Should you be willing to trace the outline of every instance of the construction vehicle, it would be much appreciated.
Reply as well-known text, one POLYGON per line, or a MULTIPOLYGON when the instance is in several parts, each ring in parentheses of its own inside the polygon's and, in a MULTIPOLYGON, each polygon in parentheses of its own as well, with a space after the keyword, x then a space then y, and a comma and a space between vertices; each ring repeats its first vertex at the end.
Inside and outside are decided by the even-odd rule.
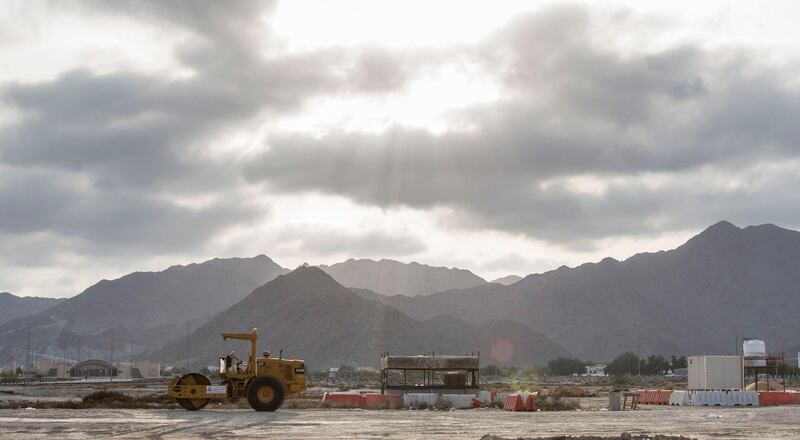
POLYGON ((304 360, 283 360, 282 349, 279 358, 271 358, 269 352, 264 352, 262 357, 256 358, 257 348, 257 331, 254 327, 249 333, 222 333, 223 339, 246 340, 251 344, 246 366, 230 356, 220 357, 219 372, 222 382, 214 385, 208 377, 200 373, 194 372, 173 378, 168 385, 168 396, 175 399, 180 406, 189 411, 195 411, 203 408, 213 399, 233 399, 246 398, 250 406, 257 411, 274 411, 280 408, 286 396, 304 391, 306 387, 305 369, 304 360))

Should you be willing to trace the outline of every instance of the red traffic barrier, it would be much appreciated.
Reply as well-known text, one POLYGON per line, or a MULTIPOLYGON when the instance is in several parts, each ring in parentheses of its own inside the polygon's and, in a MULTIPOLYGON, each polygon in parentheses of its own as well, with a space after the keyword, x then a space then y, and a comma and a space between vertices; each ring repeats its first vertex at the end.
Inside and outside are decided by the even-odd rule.
POLYGON ((662 390, 660 391, 656 391, 655 394, 654 404, 661 405, 668 405, 673 391, 667 390, 662 390))
POLYGON ((474 409, 483 408, 484 406, 483 402, 479 399, 473 398, 472 401, 472 408, 474 409))
POLYGON ((761 406, 778 405, 787 405, 800 404, 800 393, 796 392, 775 392, 772 391, 768 392, 759 392, 759 403, 761 406))
POLYGON ((525 410, 527 411, 536 412, 538 409, 538 403, 537 405, 536 395, 532 394, 531 394, 527 396, 527 401, 525 406, 525 410))
POLYGON ((509 394, 504 403, 504 410, 509 411, 524 411, 525 407, 525 403, 524 403, 521 395, 517 394, 509 394))
POLYGON ((365 407, 369 409, 396 409, 403 408, 404 404, 403 397, 402 395, 385 395, 377 393, 369 393, 364 395, 365 401, 365 407))
POLYGON ((637 391, 639 404, 662 405, 668 405, 672 392, 673 391, 667 390, 646 390, 642 391, 637 391))
POLYGON ((323 396, 323 402, 329 403, 331 406, 339 408, 366 408, 366 398, 360 394, 350 393, 325 393, 323 396))

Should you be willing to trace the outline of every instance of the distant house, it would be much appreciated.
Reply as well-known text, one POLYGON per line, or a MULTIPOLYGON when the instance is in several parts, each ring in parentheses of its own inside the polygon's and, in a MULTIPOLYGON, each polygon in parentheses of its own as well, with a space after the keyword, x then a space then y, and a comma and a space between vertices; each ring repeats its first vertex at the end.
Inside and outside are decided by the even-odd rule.
POLYGON ((597 364, 595 365, 588 365, 585 367, 586 371, 586 376, 606 376, 605 370, 606 366, 605 364, 597 364))
POLYGON ((672 371, 672 376, 677 377, 688 377, 688 368, 677 368, 672 371))

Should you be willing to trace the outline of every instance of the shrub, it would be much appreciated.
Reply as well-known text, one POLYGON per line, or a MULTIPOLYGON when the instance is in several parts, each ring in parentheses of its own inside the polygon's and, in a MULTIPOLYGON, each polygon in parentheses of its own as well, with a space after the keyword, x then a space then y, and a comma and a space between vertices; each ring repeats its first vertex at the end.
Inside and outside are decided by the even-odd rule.
POLYGON ((86 404, 97 405, 111 405, 123 403, 130 403, 134 401, 133 397, 114 391, 98 391, 82 397, 82 402, 86 404))
POLYGON ((537 396, 537 406, 542 411, 566 411, 578 409, 580 406, 576 401, 570 400, 565 400, 558 396, 548 395, 540 395, 537 396))

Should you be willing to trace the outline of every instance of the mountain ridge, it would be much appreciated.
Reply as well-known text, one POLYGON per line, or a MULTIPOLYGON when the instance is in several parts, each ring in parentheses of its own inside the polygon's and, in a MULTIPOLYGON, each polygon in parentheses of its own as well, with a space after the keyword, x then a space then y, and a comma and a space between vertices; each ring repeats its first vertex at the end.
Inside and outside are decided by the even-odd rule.
POLYGON ((529 275, 512 286, 490 285, 442 292, 415 298, 394 297, 376 298, 405 312, 415 319, 424 319, 446 311, 460 318, 472 321, 508 319, 527 325, 586 359, 608 360, 625 351, 636 351, 639 346, 643 353, 676 354, 732 353, 734 336, 760 336, 771 341, 770 346, 780 350, 788 347, 800 337, 800 331, 788 325, 800 310, 798 303, 800 280, 800 232, 767 224, 740 228, 728 222, 717 222, 673 250, 637 254, 623 261, 607 258, 595 263, 587 263, 573 268, 563 267, 545 273, 529 275), (715 332, 709 332, 700 322, 714 322, 715 332), (776 326, 785 330, 773 335, 768 327, 776 326))
POLYGON ((32 296, 17 296, 9 292, 0 292, 0 324, 14 319, 31 315, 45 310, 61 302, 63 299, 32 296))
MULTIPOLYGON (((377 365, 379 353, 387 351, 395 353, 416 354, 430 352, 458 354, 491 349, 493 342, 481 328, 461 319, 446 314, 422 321, 414 320, 398 310, 376 301, 361 297, 339 283, 327 273, 316 267, 300 267, 288 274, 282 275, 255 290, 245 298, 196 330, 191 336, 194 362, 201 365, 214 362, 216 357, 230 351, 229 344, 224 344, 219 335, 225 331, 236 331, 258 327, 260 346, 267 346, 275 350, 288 346, 287 355, 305 359, 310 368, 332 367, 342 365, 377 365)), ((502 323, 499 327, 514 340, 508 344, 518 349, 506 361, 541 362, 568 352, 543 336, 517 323, 502 323)), ((179 363, 181 359, 181 342, 177 343, 151 355, 155 358, 179 363)))
POLYGON ((389 295, 404 295, 409 296, 424 295, 448 289, 470 287, 486 283, 486 280, 465 269, 434 266, 415 262, 405 263, 396 260, 388 259, 375 260, 369 259, 351 259, 331 265, 319 265, 321 269, 332 276, 344 286, 368 289, 380 294, 389 295))

